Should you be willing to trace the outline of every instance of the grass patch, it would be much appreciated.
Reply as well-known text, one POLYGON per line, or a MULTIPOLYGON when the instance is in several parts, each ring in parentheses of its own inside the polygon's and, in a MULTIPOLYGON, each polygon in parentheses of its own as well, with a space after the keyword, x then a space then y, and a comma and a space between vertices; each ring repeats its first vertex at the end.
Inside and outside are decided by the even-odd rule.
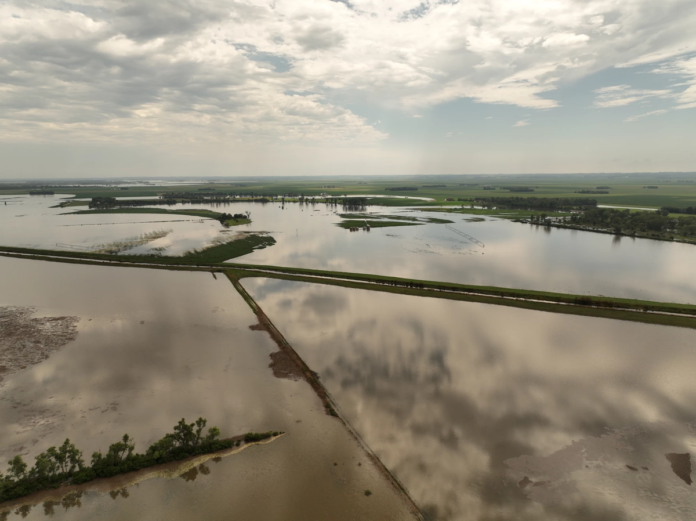
POLYGON ((369 223, 372 228, 381 227, 395 226, 416 225, 430 223, 436 223, 440 224, 453 223, 453 221, 445 219, 430 217, 420 217, 391 215, 369 214, 362 214, 348 213, 346 214, 339 214, 340 217, 347 220, 337 225, 343 228, 360 227, 364 226, 365 222, 369 223))
POLYGON ((49 250, 13 247, 0 247, 0 253, 5 252, 11 254, 16 253, 31 256, 27 258, 72 262, 108 261, 112 265, 142 264, 140 265, 154 264, 168 266, 214 266, 230 259, 242 256, 264 247, 272 246, 277 241, 269 235, 247 234, 243 238, 233 241, 215 245, 204 249, 191 251, 182 256, 167 256, 151 254, 135 255, 130 254, 118 255, 103 253, 79 252, 69 252, 58 250, 49 250))
POLYGON ((206 218, 218 220, 222 214, 214 211, 203 209, 194 209, 188 210, 182 209, 170 210, 159 208, 136 207, 130 208, 97 209, 91 210, 83 210, 67 213, 62 215, 78 215, 101 214, 159 214, 182 215, 206 218))
POLYGON ((197 263, 203 263, 212 264, 221 263, 227 260, 245 255, 259 249, 274 245, 276 242, 272 236, 256 234, 247 234, 245 237, 213 246, 200 250, 194 250, 185 254, 182 259, 187 260, 191 260, 197 263))
POLYGON ((360 228, 365 226, 366 222, 372 228, 390 227, 407 226, 411 226, 423 224, 419 222, 413 222, 377 220, 370 219, 364 220, 355 220, 349 219, 336 224, 340 227, 346 229, 354 227, 360 228))

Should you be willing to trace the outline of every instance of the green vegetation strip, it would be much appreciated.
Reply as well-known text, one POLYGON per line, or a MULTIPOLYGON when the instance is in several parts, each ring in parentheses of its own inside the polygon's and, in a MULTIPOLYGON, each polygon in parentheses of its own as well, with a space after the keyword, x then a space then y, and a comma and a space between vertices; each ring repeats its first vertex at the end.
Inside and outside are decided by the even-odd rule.
POLYGON ((208 421, 200 417, 195 423, 188 424, 184 419, 180 420, 173 430, 148 448, 145 454, 134 453, 135 445, 129 435, 125 434, 120 441, 110 445, 107 453, 96 452, 91 455, 91 465, 85 464, 80 450, 68 439, 58 448, 52 447, 37 456, 34 466, 30 468, 19 455, 9 461, 7 476, 0 475, 0 502, 11 500, 44 490, 54 489, 63 485, 80 484, 99 478, 106 478, 169 462, 187 459, 192 456, 212 453, 249 443, 255 443, 284 433, 280 432, 252 433, 232 438, 219 439, 220 431, 217 427, 209 428, 207 434, 202 433, 208 421))
MULTIPOLYGON (((245 255, 259 249, 274 245, 277 241, 270 235, 248 234, 245 237, 200 250, 194 250, 177 259, 182 259, 186 263, 187 261, 198 264, 204 263, 209 264, 221 263, 227 260, 245 255)), ((171 257, 165 257, 170 259, 171 257)))
POLYGON ((454 222, 450 220, 431 217, 421 217, 390 215, 370 214, 348 213, 338 215, 342 218, 346 220, 336 225, 346 229, 357 227, 357 228, 364 227, 366 223, 372 228, 420 225, 428 223, 449 224, 454 222))
POLYGON ((369 275, 301 269, 238 265, 244 269, 234 270, 234 275, 239 278, 254 276, 316 283, 394 293, 487 303, 545 311, 616 319, 683 327, 696 328, 696 306, 690 305, 604 297, 599 297, 482 286, 476 286, 369 275))
POLYGON ((193 209, 189 210, 183 209, 169 210, 160 208, 138 207, 125 207, 123 208, 97 209, 69 212, 61 215, 107 214, 161 214, 191 216, 205 218, 222 221, 224 225, 228 227, 246 224, 250 224, 251 220, 247 218, 236 218, 222 219, 230 215, 205 209, 193 209))
POLYGON ((221 213, 203 209, 179 210, 170 210, 159 208, 137 207, 131 208, 121 208, 103 209, 83 210, 66 213, 62 215, 104 214, 166 214, 192 216, 219 220, 221 213))
POLYGON ((505 219, 520 219, 529 218, 533 216, 537 217, 561 217, 570 216, 572 213, 562 212, 545 212, 534 210, 495 209, 473 208, 466 207, 460 208, 453 208, 448 208, 428 209, 429 212, 456 213, 462 214, 490 216, 505 219))
POLYGON ((165 269, 174 269, 212 271, 232 270, 237 278, 250 276, 276 278, 414 295, 480 302, 571 314, 612 318, 639 322, 696 328, 696 305, 669 303, 611 297, 579 295, 490 286, 479 286, 374 275, 296 268, 215 262, 205 262, 200 257, 191 259, 170 257, 118 256, 0 247, 0 255, 16 256, 18 252, 25 258, 50 261, 165 269), (110 263, 103 264, 104 259, 110 263))
POLYGON ((357 227, 358 228, 364 227, 367 223, 372 228, 390 227, 409 226, 420 225, 425 223, 408 221, 409 222, 399 221, 373 220, 369 219, 362 219, 360 220, 346 220, 336 224, 338 226, 345 229, 357 227))
POLYGON ((27 194, 31 191, 45 190, 78 198, 107 197, 147 197, 158 199, 163 196, 179 198, 211 197, 232 193, 236 196, 258 200, 285 195, 287 201, 310 197, 324 198, 324 193, 337 198, 349 195, 366 197, 372 194, 399 194, 431 198, 435 201, 392 198, 373 199, 370 203, 386 206, 414 206, 461 205, 460 200, 469 200, 480 197, 522 195, 540 198, 593 196, 600 204, 684 208, 696 205, 696 173, 646 174, 621 174, 579 175, 550 175, 480 176, 452 175, 431 177, 391 176, 387 179, 376 177, 351 178, 330 176, 310 179, 268 178, 251 178, 219 181, 214 183, 201 182, 197 185, 160 185, 118 187, 95 183, 90 186, 80 186, 56 182, 0 183, 0 195, 27 194), (387 190, 400 187, 418 188, 412 192, 387 190))
POLYGON ((154 264, 173 266, 205 266, 218 264, 230 259, 248 254, 255 250, 271 246, 276 242, 273 236, 249 233, 244 237, 200 250, 195 250, 182 256, 142 255, 119 255, 84 252, 69 252, 58 250, 51 250, 11 247, 0 247, 0 253, 29 255, 30 258, 68 262, 80 262, 87 263, 91 261, 102 262, 106 261, 112 265, 120 265, 137 264, 141 265, 154 264))

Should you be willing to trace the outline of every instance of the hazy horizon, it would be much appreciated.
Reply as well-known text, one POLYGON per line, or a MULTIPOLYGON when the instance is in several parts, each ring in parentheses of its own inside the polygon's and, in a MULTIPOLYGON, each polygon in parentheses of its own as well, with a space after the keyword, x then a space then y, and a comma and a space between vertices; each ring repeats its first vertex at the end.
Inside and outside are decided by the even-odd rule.
POLYGON ((539 2, 423 0, 227 1, 156 0, 133 6, 116 0, 42 1, 11 0, 0 4, 0 179, 19 178, 146 176, 215 176, 481 174, 695 171, 696 167, 696 31, 696 3, 686 0, 664 2, 609 0, 539 2))

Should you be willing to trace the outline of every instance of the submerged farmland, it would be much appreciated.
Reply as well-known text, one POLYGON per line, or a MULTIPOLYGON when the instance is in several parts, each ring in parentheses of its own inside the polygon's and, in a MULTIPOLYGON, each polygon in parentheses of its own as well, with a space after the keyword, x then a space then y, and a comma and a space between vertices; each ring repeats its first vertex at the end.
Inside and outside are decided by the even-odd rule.
MULTIPOLYGON (((539 183, 416 183, 409 179, 392 185, 377 183, 322 187, 343 194, 333 199, 313 188, 303 191, 203 186, 125 187, 137 198, 119 203, 117 187, 75 187, 95 208, 85 211, 87 200, 62 200, 59 187, 39 186, 40 195, 8 194, 0 209, 0 470, 1 519, 149 519, 426 520, 430 521, 509 520, 664 519, 678 521, 696 516, 691 471, 696 436, 691 379, 696 325, 696 285, 691 274, 696 248, 690 245, 547 226, 549 218, 561 224, 593 215, 584 200, 620 198, 615 182, 559 188, 539 183), (514 223, 533 201, 530 226, 514 223), (481 208, 500 204, 500 197, 515 200, 515 208, 481 208), (206 438, 204 417, 215 427, 206 438), (413 194, 400 199, 390 192, 413 194)), ((626 223, 656 221, 619 210, 626 223)), ((663 190, 663 204, 677 204, 675 191, 663 190)), ((659 222, 673 223, 662 209, 659 222)))

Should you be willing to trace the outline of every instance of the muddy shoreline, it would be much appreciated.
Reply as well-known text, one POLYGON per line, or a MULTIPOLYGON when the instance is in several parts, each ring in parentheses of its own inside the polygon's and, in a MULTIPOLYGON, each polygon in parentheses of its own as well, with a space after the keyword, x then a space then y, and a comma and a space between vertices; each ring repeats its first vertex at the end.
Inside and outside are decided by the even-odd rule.
POLYGON ((46 359, 55 351, 76 339, 78 333, 77 329, 78 317, 67 316, 55 317, 31 317, 37 311, 32 307, 12 306, 0 307, 0 387, 5 378, 30 366, 38 364, 46 359))

